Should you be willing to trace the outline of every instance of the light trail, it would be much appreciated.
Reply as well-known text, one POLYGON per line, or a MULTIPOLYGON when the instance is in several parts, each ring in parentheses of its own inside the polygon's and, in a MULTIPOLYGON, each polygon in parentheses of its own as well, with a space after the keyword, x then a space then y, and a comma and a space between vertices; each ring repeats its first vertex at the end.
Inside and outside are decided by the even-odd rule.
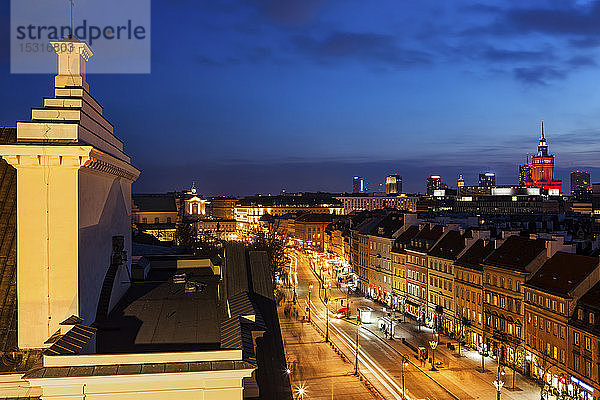
MULTIPOLYGON (((388 391, 398 400, 403 400, 402 393, 402 389, 387 372, 382 369, 378 364, 363 351, 359 349, 359 360, 388 391)), ((352 356, 356 357, 355 344, 352 339, 335 325, 330 323, 330 329, 333 328, 334 335, 350 350, 352 356)), ((322 324, 326 323, 321 311, 311 302, 310 306, 314 311, 313 316, 317 318, 322 324)), ((407 391, 404 396, 408 400, 412 400, 407 391)))

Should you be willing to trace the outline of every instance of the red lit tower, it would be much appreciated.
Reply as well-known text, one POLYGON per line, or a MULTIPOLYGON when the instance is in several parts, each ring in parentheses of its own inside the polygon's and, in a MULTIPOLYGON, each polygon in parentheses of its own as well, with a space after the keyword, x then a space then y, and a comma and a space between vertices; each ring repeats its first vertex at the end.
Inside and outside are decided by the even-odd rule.
POLYGON ((554 179, 554 166, 555 156, 548 153, 548 147, 544 133, 543 121, 542 120, 541 131, 541 135, 538 146, 538 152, 531 157, 531 161, 528 165, 530 176, 529 180, 524 183, 528 186, 532 186, 544 189, 558 189, 562 194, 562 181, 554 179))

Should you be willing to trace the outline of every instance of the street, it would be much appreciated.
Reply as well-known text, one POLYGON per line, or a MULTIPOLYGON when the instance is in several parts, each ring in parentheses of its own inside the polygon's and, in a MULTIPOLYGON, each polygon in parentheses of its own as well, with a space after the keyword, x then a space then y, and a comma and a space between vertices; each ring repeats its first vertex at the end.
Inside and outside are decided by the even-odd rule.
MULTIPOLYGON (((362 297, 350 296, 351 319, 347 320, 333 317, 342 304, 346 307, 346 289, 332 285, 332 289, 326 291, 329 298, 329 338, 343 353, 346 357, 354 362, 356 353, 356 307, 369 307, 373 309, 373 323, 360 325, 359 348, 359 370, 386 399, 403 399, 402 372, 404 368, 404 380, 406 399, 494 399, 497 395, 497 391, 493 384, 497 373, 497 363, 490 358, 486 358, 486 372, 480 372, 481 356, 475 351, 462 349, 460 358, 457 351, 449 350, 445 345, 450 339, 442 336, 434 358, 442 363, 438 371, 431 371, 431 365, 427 362, 423 364, 416 358, 416 352, 401 342, 402 337, 414 347, 421 346, 429 348, 429 358, 433 354, 428 344, 434 335, 430 328, 417 328, 412 320, 399 324, 393 339, 386 338, 376 323, 378 317, 384 316, 381 305, 362 297), (403 354, 408 361, 403 367, 403 354)), ((291 273, 296 295, 302 310, 307 308, 310 284, 312 283, 310 317, 317 329, 327 332, 327 317, 323 300, 325 289, 320 289, 321 284, 311 269, 308 257, 302 252, 294 251, 289 254, 292 260, 291 273)), ((539 398, 540 392, 539 387, 520 375, 516 375, 516 389, 512 390, 512 371, 506 367, 505 384, 501 391, 501 398, 519 400, 539 398)))

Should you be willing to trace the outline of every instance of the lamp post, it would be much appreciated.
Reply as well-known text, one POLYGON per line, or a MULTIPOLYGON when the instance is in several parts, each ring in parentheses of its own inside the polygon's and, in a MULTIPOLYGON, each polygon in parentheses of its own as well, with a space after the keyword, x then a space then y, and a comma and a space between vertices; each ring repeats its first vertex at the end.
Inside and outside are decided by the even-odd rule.
POLYGON ((432 360, 431 371, 437 371, 436 367, 435 366, 435 349, 437 348, 439 341, 439 337, 438 333, 435 333, 434 335, 434 339, 436 340, 429 341, 429 344, 432 349, 432 360))
POLYGON ((325 341, 328 342, 329 342, 329 316, 328 303, 327 290, 325 286, 325 296, 324 301, 326 312, 326 336, 325 341))
POLYGON ((408 360, 406 356, 404 355, 402 355, 402 398, 405 399, 406 399, 405 390, 405 381, 404 370, 408 365, 408 360))
POLYGON ((501 390, 505 383, 501 378, 504 374, 504 373, 503 369, 501 372, 501 369, 500 362, 498 362, 498 369, 497 378, 493 383, 497 390, 497 400, 501 400, 501 390))
POLYGON ((357 323, 356 337, 355 356, 355 367, 354 372, 357 377, 359 373, 359 339, 360 323, 360 319, 357 323))
POLYGON ((311 320, 311 292, 313 285, 312 283, 309 284, 308 299, 308 321, 310 324, 311 320))

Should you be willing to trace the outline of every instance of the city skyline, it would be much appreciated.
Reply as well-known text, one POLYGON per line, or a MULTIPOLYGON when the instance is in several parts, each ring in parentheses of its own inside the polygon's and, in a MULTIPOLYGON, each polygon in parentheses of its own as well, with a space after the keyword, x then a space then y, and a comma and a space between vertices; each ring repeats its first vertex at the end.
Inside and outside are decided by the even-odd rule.
MULTIPOLYGON (((90 85, 105 103, 121 137, 128 142, 134 160, 145 172, 134 186, 136 192, 155 192, 187 187, 195 180, 201 193, 238 195, 286 191, 350 191, 348 176, 361 175, 369 182, 382 182, 389 173, 401 174, 406 192, 423 192, 425 177, 439 173, 451 185, 461 173, 469 185, 475 183, 479 172, 490 170, 496 172, 499 184, 518 182, 517 169, 526 157, 522 149, 534 149, 540 120, 545 120, 549 143, 557 157, 557 177, 566 182, 571 171, 581 169, 598 174, 597 148, 599 91, 595 89, 596 48, 600 31, 593 22, 600 13, 599 2, 577 1, 557 5, 539 1, 517 6, 494 1, 484 6, 470 0, 441 5, 437 2, 402 5, 384 1, 377 10, 358 2, 285 0, 280 2, 266 1, 153 2, 152 74, 146 75, 90 75, 90 85)), ((2 103, 0 121, 3 126, 15 126, 15 121, 28 119, 30 105, 39 104, 38 97, 51 95, 46 75, 8 75, 8 57, 0 59, 3 86, 13 94, 2 103)), ((2 5, 0 15, 8 21, 8 4, 2 5)))

